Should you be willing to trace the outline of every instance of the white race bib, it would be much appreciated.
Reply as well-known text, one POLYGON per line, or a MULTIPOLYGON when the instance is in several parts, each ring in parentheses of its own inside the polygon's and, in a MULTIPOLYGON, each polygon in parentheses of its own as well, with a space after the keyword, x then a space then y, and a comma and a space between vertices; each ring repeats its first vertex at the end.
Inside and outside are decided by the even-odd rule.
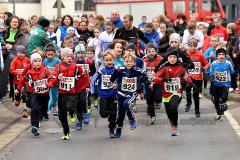
POLYGON ((121 89, 122 91, 131 92, 135 92, 137 89, 137 77, 132 78, 124 77, 122 79, 121 89))
POLYGON ((200 74, 201 72, 201 63, 199 62, 193 62, 194 64, 194 69, 190 69, 188 70, 189 74, 200 74))
POLYGON ((70 91, 73 87, 74 89, 75 83, 75 78, 73 77, 64 77, 60 80, 59 85, 59 87, 60 89, 66 91, 70 91))
POLYGON ((47 88, 47 83, 48 83, 47 79, 44 79, 40 80, 34 81, 34 87, 35 93, 45 93, 49 92, 49 88, 47 88))
POLYGON ((111 75, 102 75, 101 77, 102 81, 101 85, 101 89, 111 89, 112 87, 112 82, 110 81, 111 75))
POLYGON ((89 74, 89 64, 77 64, 78 67, 79 65, 82 69, 84 74, 89 74))
POLYGON ((171 78, 171 82, 164 82, 164 87, 166 92, 174 93, 178 93, 178 91, 179 91, 181 86, 180 79, 181 78, 171 78))
POLYGON ((215 72, 215 81, 220 82, 228 82, 229 80, 228 79, 228 75, 227 71, 223 71, 225 72, 215 72))
MULTIPOLYGON (((15 70, 22 73, 24 69, 17 69, 15 70)), ((20 75, 16 75, 16 78, 19 82, 20 78, 20 75)))

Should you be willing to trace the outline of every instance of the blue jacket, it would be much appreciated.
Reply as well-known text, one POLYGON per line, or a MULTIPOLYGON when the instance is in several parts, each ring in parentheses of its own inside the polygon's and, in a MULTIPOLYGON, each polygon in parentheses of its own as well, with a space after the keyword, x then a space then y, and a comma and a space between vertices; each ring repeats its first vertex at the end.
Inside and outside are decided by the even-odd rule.
POLYGON ((114 69, 114 66, 112 67, 101 66, 98 71, 93 76, 91 80, 91 88, 94 87, 95 82, 98 80, 98 94, 100 98, 112 98, 116 97, 117 91, 117 90, 112 88, 112 83, 110 82, 110 78, 113 73, 114 69))
MULTIPOLYGON (((209 48, 205 51, 204 56, 211 65, 211 61, 212 63, 215 59, 216 61, 216 49, 211 47, 212 48, 209 48), (213 52, 214 53, 214 57, 212 58, 210 57, 210 53, 213 52)), ((210 68, 205 72, 208 73, 210 72, 210 68)))
POLYGON ((144 32, 144 35, 148 41, 149 42, 154 42, 157 46, 159 49, 160 41, 160 37, 158 32, 155 31, 153 32, 150 34, 149 34, 146 32, 144 32))
POLYGON ((141 85, 139 84, 143 83, 147 86, 151 84, 146 75, 141 69, 137 67, 132 67, 130 70, 124 67, 122 68, 117 70, 115 69, 111 77, 110 81, 112 82, 116 82, 118 86, 118 91, 126 95, 132 95, 136 93, 141 90, 141 85))
POLYGON ((45 58, 45 60, 44 58, 43 64, 49 68, 52 73, 53 73, 54 69, 57 64, 61 63, 61 60, 59 58, 55 57, 52 59, 45 58))
POLYGON ((111 22, 114 23, 115 27, 116 28, 120 28, 124 27, 124 24, 120 18, 119 16, 118 19, 114 20, 111 18, 111 22))
POLYGON ((211 64, 210 69, 210 76, 212 77, 212 81, 214 85, 222 87, 230 87, 231 85, 231 74, 235 73, 234 72, 234 69, 230 61, 226 60, 224 63, 220 63, 217 61, 215 61, 211 64))

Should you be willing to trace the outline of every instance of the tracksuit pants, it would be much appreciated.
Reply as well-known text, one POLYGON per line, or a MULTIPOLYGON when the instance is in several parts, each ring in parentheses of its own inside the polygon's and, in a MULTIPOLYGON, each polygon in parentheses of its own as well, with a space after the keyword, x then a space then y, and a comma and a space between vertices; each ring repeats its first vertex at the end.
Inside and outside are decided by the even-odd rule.
POLYGON ((83 118, 83 114, 87 112, 86 110, 87 104, 86 105, 87 95, 85 88, 84 90, 83 90, 79 93, 77 95, 76 109, 77 117, 80 123, 81 121, 82 123, 83 118))
POLYGON ((55 87, 51 88, 49 93, 50 99, 48 103, 48 110, 51 110, 52 107, 56 107, 57 102, 58 98, 58 86, 53 86, 55 87))

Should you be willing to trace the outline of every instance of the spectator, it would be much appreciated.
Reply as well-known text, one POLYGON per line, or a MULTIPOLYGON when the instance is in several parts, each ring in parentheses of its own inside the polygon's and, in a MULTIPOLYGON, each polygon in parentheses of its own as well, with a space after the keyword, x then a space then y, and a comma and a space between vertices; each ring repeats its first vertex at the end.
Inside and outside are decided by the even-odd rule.
POLYGON ((158 17, 155 17, 152 19, 152 23, 156 32, 160 33, 159 34, 159 36, 161 31, 160 28, 160 21, 158 17))
POLYGON ((206 50, 211 47, 210 40, 211 40, 209 35, 207 35, 207 27, 204 23, 200 23, 198 26, 198 30, 199 28, 200 32, 201 30, 204 35, 204 42, 203 46, 202 53, 205 53, 206 50))
POLYGON ((211 31, 210 35, 215 35, 219 36, 220 40, 220 42, 225 41, 229 40, 228 39, 228 36, 227 29, 221 25, 221 19, 219 17, 215 17, 213 20, 213 22, 215 26, 215 28, 211 31))
POLYGON ((184 35, 183 34, 187 27, 186 15, 182 14, 178 14, 180 15, 177 15, 176 26, 174 28, 178 34, 179 33, 180 35, 184 35))
POLYGON ((80 25, 81 20, 77 17, 76 16, 73 20, 73 26, 76 30, 77 29, 81 26, 80 25))
POLYGON ((54 25, 52 24, 50 24, 47 32, 48 37, 53 43, 53 44, 57 45, 58 44, 56 32, 55 34, 54 30, 54 25))
POLYGON ((82 14, 81 19, 81 21, 83 21, 87 23, 88 23, 88 18, 87 14, 82 14))
POLYGON ((89 34, 90 37, 94 37, 94 23, 92 22, 88 22, 88 25, 87 30, 89 34))
POLYGON ((38 23, 38 17, 35 15, 34 15, 32 16, 31 17, 30 21, 31 25, 31 29, 35 29, 33 28, 37 27, 38 23))
POLYGON ((101 41, 103 51, 104 53, 107 49, 108 51, 108 47, 113 41, 114 35, 115 33, 114 28, 115 30, 114 25, 111 21, 107 21, 105 24, 106 27, 106 31, 102 32, 99 37, 100 42, 101 41))
POLYGON ((157 47, 158 48, 159 48, 160 42, 160 37, 158 33, 156 32, 152 23, 146 23, 146 32, 145 30, 144 35, 148 41, 149 42, 153 42, 157 47))
POLYGON ((102 15, 96 15, 95 20, 95 25, 101 27, 101 30, 104 31, 105 31, 104 18, 102 15))
POLYGON ((79 37, 79 41, 84 42, 85 45, 87 43, 87 39, 91 36, 90 35, 88 32, 87 27, 87 23, 85 21, 81 21, 80 24, 80 26, 77 30, 79 37))
POLYGON ((145 28, 145 26, 147 21, 147 17, 146 16, 142 16, 142 21, 138 26, 138 28, 145 28))
POLYGON ((160 40, 160 44, 158 52, 160 56, 165 56, 165 52, 166 53, 168 48, 170 47, 169 44, 169 37, 171 34, 172 32, 170 31, 175 29, 171 28, 168 28, 166 23, 161 23, 160 26, 161 31, 162 35, 161 39, 160 40))
POLYGON ((72 27, 68 27, 67 31, 67 35, 68 37, 72 37, 74 45, 74 46, 78 45, 79 41, 78 37, 77 36, 74 31, 74 28, 72 27))
POLYGON ((111 19, 110 17, 111 22, 115 25, 116 28, 120 28, 124 27, 124 24, 120 17, 119 12, 118 10, 113 10, 111 13, 111 19))

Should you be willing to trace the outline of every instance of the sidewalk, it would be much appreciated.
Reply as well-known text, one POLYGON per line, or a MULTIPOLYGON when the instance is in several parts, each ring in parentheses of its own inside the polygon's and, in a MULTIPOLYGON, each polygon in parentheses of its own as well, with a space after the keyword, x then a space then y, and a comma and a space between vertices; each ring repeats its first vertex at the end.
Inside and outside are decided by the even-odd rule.
MULTIPOLYGON (((15 106, 10 100, 5 98, 2 104, 0 104, 0 151, 15 140, 20 134, 27 130, 30 126, 29 119, 22 119, 21 115, 22 109, 21 105, 17 108, 15 106)), ((26 104, 21 104, 23 105, 25 105, 26 104)))

